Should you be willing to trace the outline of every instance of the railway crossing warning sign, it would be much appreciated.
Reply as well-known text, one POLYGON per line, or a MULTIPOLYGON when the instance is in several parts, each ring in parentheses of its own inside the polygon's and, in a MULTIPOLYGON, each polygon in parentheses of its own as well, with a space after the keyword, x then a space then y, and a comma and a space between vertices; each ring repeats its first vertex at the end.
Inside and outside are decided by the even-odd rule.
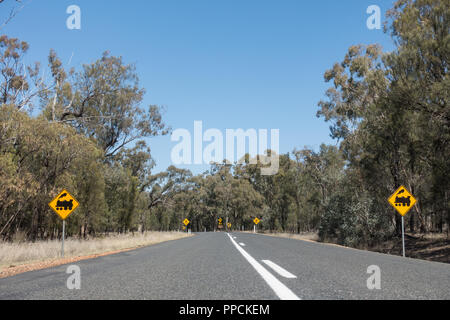
POLYGON ((79 204, 75 198, 69 194, 69 192, 65 190, 64 190, 49 203, 49 205, 64 221, 79 205, 79 204))
MULTIPOLYGON (((187 219, 186 218, 183 222, 185 225, 186 226, 191 222, 187 219)), ((184 230, 184 229, 183 228, 183 230, 184 230)))
POLYGON ((414 205, 418 201, 414 197, 404 186, 401 186, 389 197, 388 201, 396 210, 402 217, 401 219, 402 225, 402 237, 403 257, 405 257, 405 244, 404 221, 404 217, 414 205))
POLYGON ((64 190, 58 194, 48 205, 60 216, 63 221, 62 238, 62 243, 61 256, 64 257, 64 249, 65 227, 65 221, 68 216, 80 205, 72 195, 71 196, 67 190, 64 190))
POLYGON ((255 219, 253 221, 255 225, 259 224, 260 220, 260 218, 259 220, 256 216, 255 219))
POLYGON ((417 201, 411 193, 403 186, 402 186, 396 190, 394 194, 392 194, 390 198, 388 200, 391 205, 395 208, 400 215, 405 216, 414 205, 417 201))

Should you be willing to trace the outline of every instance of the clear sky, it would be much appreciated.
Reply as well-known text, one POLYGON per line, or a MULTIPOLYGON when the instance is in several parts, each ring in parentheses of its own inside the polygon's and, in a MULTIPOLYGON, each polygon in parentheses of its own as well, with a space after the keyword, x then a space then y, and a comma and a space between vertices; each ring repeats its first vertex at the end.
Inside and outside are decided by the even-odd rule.
MULTIPOLYGON (((113 55, 123 56, 126 63, 135 63, 142 87, 147 90, 144 103, 165 106, 164 121, 174 129, 185 128, 192 132, 194 120, 202 120, 204 128, 231 129, 280 129, 280 153, 307 146, 316 149, 322 143, 336 143, 329 138, 328 124, 316 117, 318 101, 324 98, 324 94, 329 85, 324 82, 323 73, 335 63, 342 60, 349 46, 356 44, 380 43, 386 50, 392 50, 392 40, 381 30, 369 30, 366 25, 368 5, 377 5, 381 8, 383 22, 386 10, 392 7, 393 0, 319 0, 315 1, 291 0, 136 0, 132 1, 82 0, 23 0, 27 5, 1 32, 28 42, 30 46, 27 61, 40 61, 45 66, 50 47, 55 49, 64 63, 74 67, 97 60, 106 49, 113 55), (81 8, 81 30, 70 30, 66 28, 67 7, 74 4, 81 8)), ((176 143, 168 136, 148 139, 156 165, 155 172, 166 169, 171 164, 170 153, 176 143)), ((202 171, 205 166, 187 166, 194 172, 202 171)))

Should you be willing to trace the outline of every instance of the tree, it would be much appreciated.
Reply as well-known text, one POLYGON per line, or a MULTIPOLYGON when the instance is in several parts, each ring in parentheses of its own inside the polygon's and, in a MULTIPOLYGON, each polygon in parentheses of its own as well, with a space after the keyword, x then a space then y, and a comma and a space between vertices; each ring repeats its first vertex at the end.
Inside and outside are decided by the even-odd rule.
POLYGON ((27 106, 32 108, 33 99, 38 96, 40 84, 42 80, 39 76, 39 64, 37 63, 33 66, 25 66, 23 58, 29 48, 28 44, 15 38, 10 38, 5 35, 0 35, 0 106, 13 105, 19 110, 27 106))
POLYGON ((93 63, 86 65, 78 72, 71 70, 69 74, 62 68, 61 62, 52 50, 49 56, 49 65, 52 71, 53 85, 48 89, 42 91, 41 96, 43 103, 44 112, 49 120, 69 123, 81 133, 96 140, 99 146, 104 152, 107 159, 112 157, 123 148, 132 142, 145 137, 168 134, 169 130, 162 121, 161 111, 159 107, 154 105, 144 108, 141 104, 145 90, 139 87, 139 81, 134 65, 124 65, 122 57, 112 57, 106 51, 101 58, 93 63))
MULTIPOLYGON (((143 190, 149 190, 148 193, 149 200, 147 209, 150 215, 154 213, 154 209, 157 209, 161 205, 167 205, 176 192, 180 191, 184 184, 192 175, 190 171, 170 166, 166 171, 148 177, 143 186, 143 190)), ((163 212, 159 211, 158 219, 160 223, 162 222, 163 212)), ((144 225, 142 230, 146 230, 144 225)))
MULTIPOLYGON (((25 3, 24 5, 21 0, 15 0, 15 2, 14 3, 10 2, 8 4, 10 8, 8 15, 7 15, 4 17, 2 17, 3 22, 2 23, 0 26, 0 30, 4 27, 25 7, 25 3)), ((0 4, 5 5, 4 0, 0 0, 0 4)))

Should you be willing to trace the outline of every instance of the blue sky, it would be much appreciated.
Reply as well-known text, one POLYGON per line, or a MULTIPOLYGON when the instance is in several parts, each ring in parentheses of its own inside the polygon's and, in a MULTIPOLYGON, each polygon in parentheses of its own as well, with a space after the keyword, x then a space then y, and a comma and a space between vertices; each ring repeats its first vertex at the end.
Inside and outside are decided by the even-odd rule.
MULTIPOLYGON (((380 43, 386 51, 393 48, 391 38, 380 30, 369 30, 366 26, 367 15, 366 10, 369 5, 377 5, 382 9, 383 22, 385 11, 392 7, 393 0, 346 0, 342 1, 260 0, 161 0, 157 1, 141 0, 130 1, 82 0, 28 0, 27 6, 1 31, 12 37, 17 37, 30 43, 27 61, 40 61, 44 66, 50 49, 54 48, 67 66, 72 54, 71 67, 97 60, 106 49, 113 55, 122 56, 127 63, 135 63, 142 87, 146 89, 144 104, 156 104, 166 107, 164 119, 173 129, 184 128, 193 131, 194 120, 203 120, 203 128, 234 129, 280 129, 280 152, 285 153, 306 146, 317 149, 321 143, 335 143, 329 136, 328 124, 316 117, 318 101, 324 98, 324 94, 329 85, 324 82, 322 74, 336 62, 342 60, 349 46, 356 44, 380 43), (81 8, 81 30, 66 29, 66 8, 73 3, 81 8)), ((175 144, 168 136, 148 139, 156 165, 155 172, 166 169, 171 164, 170 153, 175 144)), ((204 171, 205 166, 186 166, 194 172, 204 171)))

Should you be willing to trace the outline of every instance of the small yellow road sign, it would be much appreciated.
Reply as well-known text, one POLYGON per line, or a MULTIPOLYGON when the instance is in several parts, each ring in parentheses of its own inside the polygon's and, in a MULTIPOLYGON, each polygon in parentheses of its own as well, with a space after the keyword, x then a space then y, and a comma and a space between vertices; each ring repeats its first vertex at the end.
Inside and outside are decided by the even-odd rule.
POLYGON ((64 190, 49 203, 49 205, 64 221, 79 205, 79 204, 75 198, 69 194, 69 192, 65 190, 64 190))
POLYGON ((231 223, 228 223, 227 226, 229 228, 231 228, 231 223))
POLYGON ((259 220, 256 216, 255 219, 252 221, 256 224, 255 225, 259 224, 260 220, 260 218, 259 220))
POLYGON ((223 219, 221 218, 218 219, 220 225, 221 224, 222 224, 223 219))
POLYGON ((183 222, 186 226, 191 222, 187 219, 186 218, 183 222))
POLYGON ((400 215, 405 216, 414 205, 417 201, 411 193, 403 186, 402 186, 393 194, 392 194, 388 201, 397 211, 400 215))

